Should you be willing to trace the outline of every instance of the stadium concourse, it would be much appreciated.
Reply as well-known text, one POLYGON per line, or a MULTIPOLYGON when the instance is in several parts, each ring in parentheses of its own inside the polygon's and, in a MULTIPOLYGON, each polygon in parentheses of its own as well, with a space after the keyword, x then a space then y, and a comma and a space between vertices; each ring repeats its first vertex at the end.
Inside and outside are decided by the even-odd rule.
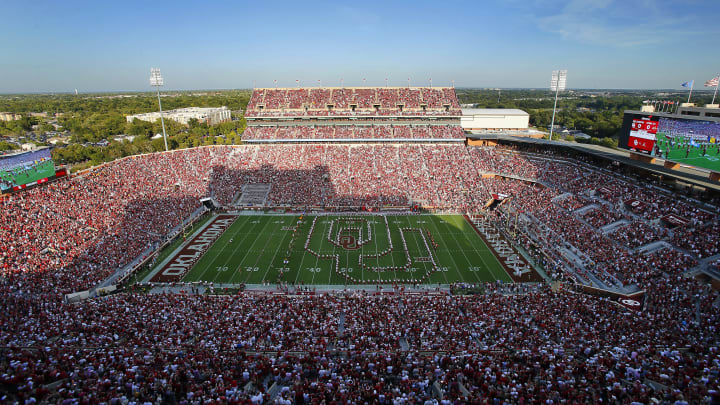
MULTIPOLYGON (((549 149, 517 142, 473 146, 453 139, 383 137, 384 130, 368 132, 375 142, 345 143, 334 135, 330 144, 311 122, 302 143, 272 142, 234 146, 203 147, 124 158, 70 177, 3 198, 0 213, 0 323, 0 393, 3 402, 92 403, 520 403, 715 403, 719 402, 718 292, 691 274, 700 268, 718 271, 720 228, 716 206, 685 198, 674 192, 636 179, 631 168, 614 165, 561 148, 549 149), (455 285, 441 294, 398 293, 390 295, 354 289, 315 295, 300 287, 284 285, 270 293, 248 291, 218 296, 179 293, 145 294, 137 285, 121 288, 112 295, 66 304, 63 294, 92 288, 161 245, 185 220, 203 211, 199 199, 209 196, 230 210, 242 185, 270 184, 266 208, 287 207, 300 211, 311 206, 333 211, 420 205, 428 209, 467 213, 493 223, 540 264, 551 279, 546 285, 483 283, 484 294, 461 295, 476 285, 455 285), (629 294, 644 290, 643 310, 630 310, 607 299, 583 293, 585 285, 629 294)), ((421 105, 450 120, 456 100, 453 89, 353 90, 354 98, 336 95, 337 89, 255 90, 247 116, 290 116, 320 113, 351 115, 354 107, 381 118, 385 104, 397 114, 423 118, 421 105), (404 99, 403 110, 393 103, 404 99)))

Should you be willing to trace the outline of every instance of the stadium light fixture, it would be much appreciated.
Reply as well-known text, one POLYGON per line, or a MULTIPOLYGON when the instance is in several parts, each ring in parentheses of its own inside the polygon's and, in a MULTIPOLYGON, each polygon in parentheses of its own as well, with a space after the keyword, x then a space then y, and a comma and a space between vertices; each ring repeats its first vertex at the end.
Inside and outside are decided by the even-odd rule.
POLYGON ((168 146, 163 114, 161 103, 160 92, 159 93, 160 87, 164 86, 164 81, 159 68, 151 68, 150 85, 156 87, 160 113, 161 122, 166 153, 169 149, 168 146))
POLYGON ((558 96, 559 91, 564 91, 566 87, 567 70, 556 70, 552 72, 550 88, 551 91, 555 91, 555 98, 551 123, 549 138, 550 141, 552 138, 554 127, 554 122, 556 113, 556 109, 558 96))

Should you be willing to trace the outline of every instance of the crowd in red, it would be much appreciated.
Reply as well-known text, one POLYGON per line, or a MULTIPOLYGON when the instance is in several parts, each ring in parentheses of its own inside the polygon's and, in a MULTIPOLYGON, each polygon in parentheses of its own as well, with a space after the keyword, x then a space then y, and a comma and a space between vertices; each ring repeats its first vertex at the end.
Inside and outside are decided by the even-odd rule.
POLYGON ((506 147, 478 148, 455 144, 333 145, 292 144, 207 147, 122 159, 90 171, 0 201, 0 305, 0 380, 3 402, 97 403, 158 402, 178 403, 349 402, 409 403, 426 401, 442 389, 446 401, 571 402, 717 401, 719 364, 717 292, 682 274, 703 258, 717 254, 718 215, 669 193, 561 154, 522 152, 506 147), (469 297, 345 295, 212 297, 123 293, 78 304, 62 304, 61 294, 91 287, 156 243, 199 206, 199 198, 209 196, 228 206, 244 184, 269 183, 268 205, 379 207, 417 204, 463 212, 480 211, 494 192, 510 196, 490 214, 557 279, 573 279, 572 271, 593 275, 609 285, 636 285, 646 290, 643 312, 626 311, 608 301, 569 291, 545 288, 508 294, 489 288, 490 294, 469 297), (690 223, 670 230, 657 222, 659 216, 669 213, 686 217, 690 223), (669 247, 647 254, 629 250, 660 239, 669 247), (606 235, 598 228, 622 218, 632 223, 606 235), (648 204, 633 211, 623 203, 632 197, 648 204), (576 264, 559 252, 564 248, 582 261, 576 264), (593 209, 576 214, 584 203, 596 205, 593 209))
POLYGON ((379 139, 464 139, 465 135, 461 127, 457 125, 426 125, 404 126, 383 125, 359 126, 337 125, 339 126, 252 126, 247 128, 243 134, 243 139, 252 140, 279 140, 302 139, 335 139, 339 140, 356 139, 370 140, 379 139))
POLYGON ((625 312, 607 301, 569 291, 553 291, 547 287, 511 295, 493 292, 471 297, 433 296, 378 296, 361 293, 308 296, 237 295, 230 297, 122 294, 71 306, 34 300, 6 290, 4 297, 2 355, 0 383, 5 390, 3 401, 45 401, 53 403, 144 402, 191 403, 257 403, 275 401, 318 403, 323 401, 397 403, 426 401, 442 390, 447 402, 504 401, 523 403, 542 401, 596 402, 707 401, 717 396, 718 378, 717 313, 702 286, 670 278, 657 285, 659 296, 651 295, 644 313, 625 312), (652 390, 647 380, 669 387, 664 391, 652 390))
POLYGON ((460 107, 454 88, 319 88, 276 89, 268 88, 254 90, 247 106, 246 117, 341 116, 426 116, 430 115, 449 116, 457 116, 461 114, 460 107))
MULTIPOLYGON (((162 239, 168 231, 199 206, 199 198, 210 195, 222 204, 230 204, 244 184, 265 183, 272 185, 266 205, 382 208, 386 206, 418 205, 469 212, 484 206, 493 193, 510 194, 512 208, 544 226, 532 228, 535 239, 568 247, 591 271, 598 264, 614 260, 623 249, 635 249, 656 241, 666 241, 690 256, 702 258, 718 254, 719 219, 710 212, 660 190, 595 170, 590 166, 499 148, 479 148, 453 144, 332 145, 259 145, 240 147, 199 148, 120 160, 88 173, 19 194, 3 201, 0 230, 0 255, 4 274, 32 273, 39 269, 55 268, 59 286, 70 281, 88 287, 162 239), (657 220, 669 212, 689 219, 687 225, 669 230, 657 220), (599 228, 621 219, 628 222, 605 235, 599 228), (642 199, 648 203, 631 209, 622 203, 630 199, 642 199), (573 212, 587 204, 594 206, 578 215, 573 212), (509 177, 492 177, 488 173, 509 177), (66 278, 64 271, 75 276, 66 278)), ((614 280, 606 275, 598 274, 601 279, 614 280)))

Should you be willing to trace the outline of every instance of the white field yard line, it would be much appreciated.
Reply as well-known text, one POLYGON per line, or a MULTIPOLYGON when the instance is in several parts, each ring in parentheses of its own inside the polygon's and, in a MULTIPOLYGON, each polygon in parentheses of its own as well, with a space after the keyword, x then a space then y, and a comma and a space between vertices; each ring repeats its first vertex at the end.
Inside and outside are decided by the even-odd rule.
MULTIPOLYGON (((319 261, 319 257, 315 257, 315 263, 314 267, 312 271, 312 278, 310 284, 310 285, 314 285, 314 280, 316 272, 315 270, 319 268, 318 265, 319 261)), ((324 240, 324 233, 327 228, 327 223, 323 231, 323 239, 321 239, 321 241, 324 240)), ((305 251, 304 250, 303 257, 304 257, 307 252, 305 251)), ((320 250, 318 250, 318 253, 323 254, 320 250)))
MULTIPOLYGON (((278 244, 274 254, 270 262, 266 271, 263 275, 263 279, 259 282, 264 282, 274 263, 278 253, 282 247, 284 243, 287 243, 286 239, 288 234, 289 233, 285 233, 278 244)), ((285 264, 283 263, 282 267, 284 268, 285 264)), ((285 232, 290 232, 288 231, 282 231, 285 232)), ((282 230, 282 227, 279 228, 282 230)), ((289 236, 292 237, 292 235, 289 236)))
MULTIPOLYGON (((266 235, 266 229, 271 223, 276 225, 280 230, 285 224, 285 218, 283 218, 282 223, 276 224, 278 220, 272 221, 267 221, 263 229, 258 235, 266 235)), ((264 246, 261 251, 257 255, 253 255, 255 259, 252 266, 244 266, 247 267, 258 268, 257 264, 262 257, 262 255, 265 251, 264 246)), ((248 252, 253 252, 253 247, 262 239, 258 236, 248 250, 248 252)), ((244 282, 247 283, 252 276, 251 272, 247 271, 248 274, 244 282)), ((246 259, 245 258, 244 257, 239 267, 241 270, 246 259)), ((276 232, 270 232, 271 236, 268 240, 273 240, 272 236, 276 234, 276 232)), ((265 243, 264 241, 260 243, 265 243)))
MULTIPOLYGON (((419 229, 421 233, 422 232, 422 228, 417 228, 421 225, 417 223, 413 224, 410 221, 410 216, 406 216, 406 220, 408 224, 408 227, 419 229)), ((420 244, 418 238, 415 238, 415 244, 418 248, 418 252, 421 252, 424 248, 420 244)), ((440 271, 443 273, 447 284, 447 276, 444 272, 440 271)), ((409 247, 408 249, 408 255, 410 254, 409 247)), ((411 275, 416 278, 417 278, 417 275, 411 275)), ((426 278, 428 281, 431 275, 426 278)), ((432 270, 427 270, 428 274, 432 270)), ((424 267, 428 264, 423 263, 424 267)), ((413 269, 412 262, 410 264, 413 269)), ((412 261, 412 256, 413 255, 410 255, 412 261)), ((401 232, 401 229, 397 231, 401 232)))
MULTIPOLYGON (((446 224, 446 228, 448 228, 448 232, 451 236, 455 242, 454 246, 456 246, 461 252, 465 258, 468 267, 472 267, 473 263, 467 256, 461 246, 454 232, 452 232, 446 224)), ((497 278, 494 273, 487 265, 482 254, 476 251, 480 259, 485 267, 487 267, 493 278, 497 278)), ((460 268, 456 266, 456 270, 459 274, 460 278, 463 282, 470 282, 470 280, 465 280, 460 268)), ((474 275, 478 282, 483 282, 477 274, 477 272, 472 271, 471 272, 469 268, 466 270, 474 275)), ((467 237, 467 233, 463 231, 462 233, 468 243, 471 247, 473 246, 472 241, 467 237)), ((455 222, 462 220, 463 222, 467 221, 461 216, 457 217, 452 218, 461 218, 455 222)), ((452 253, 450 256, 453 257, 452 253)))
MULTIPOLYGON (((378 244, 378 240, 377 236, 378 234, 377 229, 378 228, 374 227, 374 232, 375 236, 373 237, 375 246, 375 254, 377 255, 380 250, 378 244)), ((381 284, 383 284, 383 280, 380 276, 380 272, 374 272, 377 273, 377 280, 367 280, 370 281, 376 281, 381 284)), ((390 227, 390 222, 387 222, 387 230, 385 227, 382 234, 387 235, 390 227)), ((384 221, 375 221, 381 223, 385 223, 385 215, 378 215, 371 218, 383 218, 384 221)), ((394 247, 389 254, 393 263, 393 266, 395 266, 393 255, 394 247)), ((364 274, 364 268, 361 267, 362 272, 363 276, 363 281, 365 281, 364 274)), ((393 270, 395 280, 397 280, 397 275, 394 269, 393 270)), ((379 265, 380 257, 377 257, 377 266, 380 267, 379 265)), ((388 247, 393 244, 390 239, 388 242, 388 247)), ((388 236, 389 237, 393 236, 391 231, 388 236)), ((378 225, 376 224, 370 224, 373 225, 378 225)))
MULTIPOLYGON (((295 285, 297 285, 301 273, 303 268, 303 264, 307 255, 309 254, 305 249, 303 244, 301 260, 300 264, 297 269, 297 272, 295 281, 295 285)), ((327 221, 324 225, 322 233, 320 233, 322 239, 324 238, 328 225, 327 221)), ((319 216, 318 222, 321 218, 328 218, 325 216, 319 216)), ((315 267, 317 267, 318 258, 316 257, 315 267)), ((318 249, 317 253, 322 254, 318 249)), ((314 271, 313 273, 313 280, 314 278, 314 271)), ((315 234, 317 236, 317 230, 315 234)), ((313 246, 308 246, 311 248, 313 246)))
MULTIPOLYGON (((331 260, 331 267, 329 271, 328 280, 328 284, 331 284, 331 280, 334 269, 333 265, 337 262, 337 266, 341 265, 340 264, 340 254, 335 252, 337 247, 333 244, 332 245, 333 249, 331 254, 335 257, 334 260, 331 260)), ((346 262, 350 261, 349 260, 347 256, 346 257, 346 262)), ((349 255, 349 252, 346 254, 349 255)), ((346 281, 343 283, 346 284, 346 281)))

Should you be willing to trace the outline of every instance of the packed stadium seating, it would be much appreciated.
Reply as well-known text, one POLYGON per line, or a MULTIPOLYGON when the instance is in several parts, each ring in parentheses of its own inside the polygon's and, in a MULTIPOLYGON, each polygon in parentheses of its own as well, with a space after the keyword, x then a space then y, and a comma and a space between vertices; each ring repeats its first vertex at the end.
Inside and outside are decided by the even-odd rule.
MULTIPOLYGON (((592 273, 595 267, 617 256, 618 244, 632 250, 656 241, 664 241, 700 259, 718 254, 716 215, 650 188, 607 175, 601 183, 587 183, 601 174, 587 167, 579 175, 575 166, 498 148, 495 152, 456 144, 318 145, 317 144, 201 148, 121 160, 74 179, 35 189, 3 202, 0 248, 6 273, 23 272, 52 263, 54 268, 77 273, 79 267, 97 267, 83 286, 91 285, 151 245, 198 207, 199 198, 210 195, 227 206, 243 184, 260 183, 272 184, 268 204, 281 206, 372 207, 420 205, 468 212, 483 206, 492 192, 514 196, 512 205, 524 214, 527 223, 537 221, 543 230, 535 232, 533 236, 559 241, 584 260, 582 264, 592 273), (671 230, 650 222, 669 212, 685 216, 692 221, 686 226, 671 230), (622 204, 634 196, 654 201, 652 207, 636 212, 622 204), (518 180, 508 177, 480 177, 478 173, 494 173, 538 182, 518 180), (618 222, 618 228, 605 235, 600 228, 614 222, 618 222), (581 215, 572 212, 589 204, 597 206, 581 215), (615 197, 607 197, 596 191, 600 184, 615 197), (64 239, 60 233, 69 228, 77 230, 64 239), (19 230, 22 238, 12 237, 19 230), (571 188, 576 192, 568 197, 571 188)), ((614 274, 594 274, 612 284, 624 285, 614 274)))
MULTIPOLYGON (((718 209, 629 177, 620 168, 598 164, 583 156, 522 145, 468 146, 459 142, 403 142, 399 139, 461 138, 454 125, 377 125, 287 126, 251 126, 244 137, 259 140, 297 140, 391 139, 373 143, 262 143, 194 148, 120 159, 77 175, 0 199, 0 383, 0 403, 239 403, 717 403, 720 399, 720 300, 717 291, 687 273, 704 263, 720 271, 718 209), (73 304, 64 302, 63 294, 89 289, 166 239, 168 233, 201 207, 200 198, 211 197, 227 209, 236 209, 234 200, 244 185, 268 184, 267 208, 345 210, 422 207, 482 216, 544 268, 552 283, 533 285, 486 283, 452 286, 451 290, 404 293, 404 287, 343 290, 320 294, 304 286, 280 284, 265 294, 256 290, 221 296, 177 292, 146 294, 142 283, 111 295, 73 304), (644 292, 642 311, 629 310, 608 299, 585 294, 581 284, 627 293, 644 292), (661 219, 671 214, 688 220, 672 226, 661 219), (464 289, 483 289, 484 295, 454 295, 464 289)), ((345 89, 263 89, 253 92, 248 109, 251 114, 340 115, 365 111, 379 115, 425 109, 444 114, 458 107, 453 89, 345 89)))
POLYGON ((340 88, 254 89, 246 111, 247 118, 264 117, 287 117, 354 116, 458 116, 462 113, 453 88, 349 88, 340 88))
POLYGON ((337 140, 360 139, 368 140, 383 139, 464 139, 465 135, 460 125, 426 125, 404 126, 393 125, 355 126, 342 125, 334 126, 318 126, 314 127, 295 125, 297 126, 250 126, 243 134, 243 140, 284 140, 307 139, 332 139, 337 140))
POLYGON ((264 402, 276 399, 308 403, 330 398, 358 402, 424 401, 433 397, 433 390, 442 389, 446 400, 469 402, 488 400, 510 401, 650 402, 653 397, 672 402, 679 400, 695 402, 711 399, 717 386, 717 313, 708 299, 699 302, 700 322, 679 323, 683 319, 695 319, 694 295, 707 296, 707 291, 684 281, 671 279, 652 288, 675 305, 656 300, 647 306, 660 309, 641 314, 620 313, 612 303, 569 291, 552 292, 548 287, 519 293, 504 293, 488 284, 489 294, 471 297, 343 295, 289 296, 240 294, 232 297, 127 294, 91 301, 81 306, 39 301, 6 291, 3 300, 3 344, 3 366, 2 385, 14 388, 6 392, 5 400, 62 402, 153 401, 188 403, 195 401, 264 402), (651 391, 648 380, 671 387, 665 392, 651 391), (42 318, 29 314, 43 312, 42 318))

